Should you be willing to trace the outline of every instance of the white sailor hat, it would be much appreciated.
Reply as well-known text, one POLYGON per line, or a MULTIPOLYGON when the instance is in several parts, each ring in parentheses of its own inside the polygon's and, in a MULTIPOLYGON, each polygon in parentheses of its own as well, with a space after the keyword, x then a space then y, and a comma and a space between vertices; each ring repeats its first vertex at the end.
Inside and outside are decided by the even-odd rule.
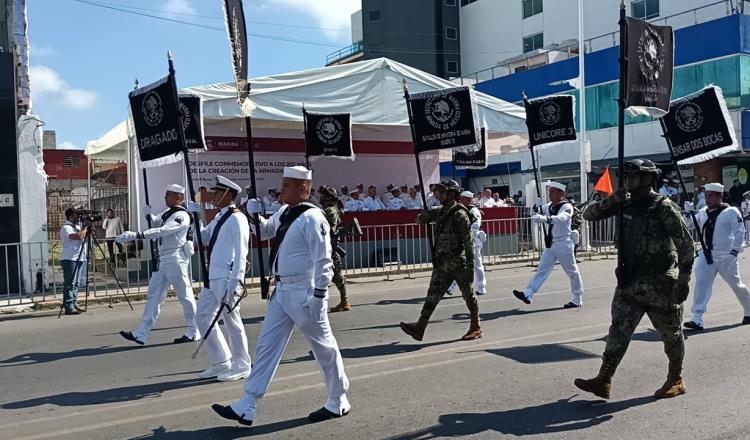
POLYGON ((704 186, 706 192, 712 192, 723 193, 724 189, 723 185, 719 183, 709 183, 704 186))
POLYGON ((237 184, 229 179, 221 175, 217 175, 215 179, 215 183, 214 184, 213 189, 230 189, 235 191, 240 192, 242 188, 237 184))
POLYGON ((459 195, 462 197, 473 198, 474 196, 474 194, 470 191, 464 191, 459 195))
POLYGON ((557 189, 564 192, 565 190, 566 192, 566 185, 563 184, 558 182, 550 181, 546 183, 548 187, 557 189))
POLYGON ((747 191, 743 193, 743 195, 742 193, 743 197, 748 197, 746 196, 750 195, 750 191, 747 191))
POLYGON ((290 178, 300 180, 312 180, 312 171, 307 169, 303 166, 284 167, 283 178, 290 178))
POLYGON ((185 188, 179 185, 175 184, 171 184, 166 187, 166 191, 180 194, 184 194, 185 192, 185 188))

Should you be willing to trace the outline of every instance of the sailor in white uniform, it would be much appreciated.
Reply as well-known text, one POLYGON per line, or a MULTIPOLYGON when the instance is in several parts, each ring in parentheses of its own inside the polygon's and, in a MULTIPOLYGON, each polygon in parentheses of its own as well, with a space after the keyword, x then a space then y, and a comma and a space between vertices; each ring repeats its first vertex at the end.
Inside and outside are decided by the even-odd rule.
POLYGON ((545 247, 537 270, 524 291, 513 290, 514 296, 526 304, 530 304, 533 298, 552 271, 556 262, 560 263, 561 267, 570 279, 571 293, 570 301, 562 307, 567 308, 576 308, 582 305, 583 284, 575 259, 574 250, 576 243, 576 235, 571 228, 571 222, 574 212, 573 206, 566 198, 566 186, 557 182, 548 182, 550 203, 545 204, 542 210, 544 214, 534 214, 531 218, 535 224, 546 224, 545 247))
POLYGON ((162 304, 167 295, 169 285, 173 286, 177 297, 182 305, 187 329, 184 335, 173 340, 175 344, 195 341, 201 339, 196 324, 196 304, 188 268, 191 256, 194 254, 191 227, 191 216, 183 205, 185 189, 179 185, 173 184, 166 187, 165 200, 167 210, 156 216, 151 214, 150 207, 146 207, 146 213, 151 225, 150 229, 142 232, 127 231, 117 236, 116 242, 125 243, 140 239, 158 241, 158 268, 151 275, 148 288, 147 301, 140 326, 133 332, 123 331, 119 333, 126 339, 141 345, 148 343, 149 333, 157 321, 162 304))
MULTIPOLYGON (((472 205, 474 194, 469 191, 462 192, 460 201, 468 208, 473 217, 473 221, 471 225, 471 230, 475 245, 474 264, 474 275, 473 284, 477 295, 484 295, 487 293, 486 288, 486 282, 485 271, 481 255, 481 251, 483 244, 486 240, 487 236, 485 232, 481 230, 482 213, 477 207, 472 205)), ((452 295, 458 287, 457 283, 454 281, 448 289, 448 293, 452 295)))
POLYGON ((390 211, 396 211, 400 210, 404 207, 404 203, 400 193, 400 189, 395 187, 392 191, 392 196, 386 205, 387 209, 390 211))
POLYGON ((312 183, 312 172, 301 166, 285 167, 282 183, 282 194, 286 204, 281 211, 269 219, 261 221, 261 237, 265 239, 275 237, 275 243, 270 255, 271 273, 276 281, 275 289, 270 299, 257 346, 256 359, 252 372, 245 385, 244 397, 228 406, 216 404, 211 407, 222 417, 250 426, 256 418, 256 402, 264 396, 278 366, 286 346, 295 326, 305 335, 320 366, 327 386, 327 400, 322 408, 309 414, 309 420, 315 422, 348 415, 351 407, 346 394, 349 385, 338 346, 332 332, 327 313, 328 287, 333 275, 333 265, 329 226, 322 210, 306 202, 309 196, 312 183))
MULTIPOLYGON (((706 249, 700 251, 695 264, 695 285, 692 309, 692 320, 684 323, 685 328, 695 330, 703 330, 704 322, 703 318, 712 294, 714 281, 718 272, 730 287, 742 306, 744 313, 742 324, 750 324, 750 292, 739 276, 738 255, 743 249, 745 229, 743 220, 738 208, 722 203, 724 186, 718 183, 705 184, 706 202, 707 206, 696 212, 696 216, 706 249), (706 252, 709 254, 712 264, 708 264, 706 252)), ((689 212, 694 210, 692 203, 685 202, 685 210, 689 212)), ((688 224, 693 228, 693 222, 689 220, 688 224)))
POLYGON ((359 212, 363 211, 363 203, 360 199, 360 194, 357 189, 351 192, 351 197, 344 205, 344 212, 359 212))
MULTIPOLYGON (((222 317, 227 335, 226 339, 218 325, 214 327, 205 342, 210 367, 198 374, 200 378, 210 378, 215 377, 220 381, 231 381, 248 378, 251 368, 251 361, 248 351, 247 340, 237 301, 241 298, 250 236, 250 230, 247 218, 233 203, 241 186, 222 176, 217 176, 213 190, 213 204, 220 209, 215 218, 205 227, 201 227, 202 241, 208 245, 208 282, 204 283, 197 306, 197 322, 202 335, 206 333, 217 312, 222 308, 222 317)), ((192 210, 198 207, 191 203, 188 207, 192 210)))

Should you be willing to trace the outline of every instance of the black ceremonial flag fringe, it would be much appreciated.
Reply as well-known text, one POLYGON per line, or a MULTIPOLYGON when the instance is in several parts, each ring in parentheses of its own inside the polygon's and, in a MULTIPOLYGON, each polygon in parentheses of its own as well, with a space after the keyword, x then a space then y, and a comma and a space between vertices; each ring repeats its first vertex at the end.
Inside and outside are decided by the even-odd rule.
POLYGON ((249 94, 248 80, 247 35, 242 0, 224 0, 223 2, 225 17, 225 22, 229 37, 235 78, 238 95, 238 101, 242 108, 249 94))
POLYGON ((467 149, 455 149, 453 152, 453 167, 456 169, 485 169, 488 165, 488 156, 486 146, 486 130, 483 126, 481 129, 481 146, 479 150, 467 149))

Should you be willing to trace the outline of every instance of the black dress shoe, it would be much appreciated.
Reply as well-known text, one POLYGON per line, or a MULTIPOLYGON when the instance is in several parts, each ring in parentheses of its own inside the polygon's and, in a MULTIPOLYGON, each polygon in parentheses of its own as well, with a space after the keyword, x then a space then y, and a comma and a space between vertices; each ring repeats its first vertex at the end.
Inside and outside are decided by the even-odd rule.
POLYGON ((516 290, 513 290, 513 295, 518 299, 526 304, 531 304, 531 302, 526 296, 524 292, 516 290))
POLYGON ((572 302, 568 302, 568 303, 563 305, 563 308, 566 309, 577 308, 581 307, 581 306, 572 302))
POLYGON ((218 404, 214 404, 210 407, 220 416, 226 419, 235 421, 241 424, 246 426, 250 426, 253 424, 253 420, 249 420, 245 419, 241 416, 235 413, 231 406, 226 406, 218 404))
POLYGON ((86 311, 86 309, 81 308, 78 304, 76 304, 73 306, 75 310, 81 313, 87 312, 86 311))
POLYGON ((194 338, 190 338, 185 335, 182 336, 173 340, 173 344, 179 344, 191 342, 194 342, 195 340, 194 338))
POLYGON ((70 309, 66 309, 65 311, 65 315, 80 315, 81 312, 77 310, 74 308, 70 309))
POLYGON ((308 416, 308 420, 314 423, 342 417, 348 415, 350 411, 344 411, 341 415, 332 412, 328 410, 323 406, 322 408, 309 414, 308 416))
POLYGON ((704 330, 704 327, 700 325, 693 321, 688 321, 683 324, 685 328, 696 331, 700 331, 704 330))
POLYGON ((127 340, 134 342, 140 345, 144 345, 144 342, 141 341, 135 337, 132 333, 133 332, 125 331, 120 331, 120 335, 127 340))
POLYGON ((750 316, 745 316, 742 321, 741 324, 742 325, 746 325, 750 324, 750 316))

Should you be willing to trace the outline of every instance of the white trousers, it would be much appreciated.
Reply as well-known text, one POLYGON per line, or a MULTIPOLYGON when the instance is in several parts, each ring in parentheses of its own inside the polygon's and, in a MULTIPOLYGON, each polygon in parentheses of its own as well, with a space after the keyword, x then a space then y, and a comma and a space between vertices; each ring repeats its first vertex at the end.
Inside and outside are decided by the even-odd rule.
POLYGON ((582 300, 583 288, 582 281, 575 258, 574 251, 574 245, 572 241, 568 240, 561 242, 553 243, 550 248, 545 248, 542 254, 539 265, 535 273, 524 292, 529 301, 537 293, 552 271, 556 262, 559 262, 563 270, 570 279, 571 293, 570 302, 578 305, 582 305, 582 300))
POLYGON ((703 316, 706 312, 708 303, 712 295, 714 281, 717 274, 718 273, 730 287, 744 309, 744 316, 750 316, 750 292, 739 276, 739 267, 737 258, 730 255, 722 257, 714 257, 714 264, 708 265, 702 252, 701 251, 696 261, 695 272, 695 277, 696 281, 693 300, 692 311, 692 320, 703 327, 703 316))
POLYGON ((349 386, 349 382, 344 370, 343 360, 329 323, 327 311, 328 300, 313 297, 313 288, 308 286, 309 280, 298 283, 278 284, 269 303, 256 349, 256 360, 251 373, 245 384, 243 397, 232 404, 233 411, 246 419, 252 420, 256 418, 256 401, 264 396, 277 369, 286 346, 295 327, 302 331, 310 344, 315 358, 318 362, 328 390, 328 395, 324 407, 333 413, 342 414, 349 411, 351 407, 346 395, 349 386))
POLYGON ((149 282, 147 297, 147 301, 139 328, 133 332, 134 337, 145 343, 148 341, 149 333, 157 321, 160 312, 161 306, 167 295, 169 285, 173 286, 177 297, 181 303, 187 328, 185 336, 199 340, 200 336, 196 322, 196 304, 193 292, 191 280, 188 271, 189 260, 177 257, 165 257, 160 260, 159 270, 153 273, 149 282))
MULTIPOLYGON (((224 307, 222 317, 227 335, 228 342, 217 322, 204 344, 211 365, 231 361, 232 372, 245 372, 250 370, 251 360, 248 350, 247 338, 240 314, 239 306, 229 313, 224 307)), ((210 288, 203 288, 198 301, 197 322, 202 335, 204 336, 220 307, 227 290, 227 279, 215 279, 210 281, 210 288)), ((239 285, 236 291, 240 291, 239 285)))
MULTIPOLYGON (((485 270, 482 260, 481 251, 483 244, 482 240, 476 239, 475 242, 474 271, 473 285, 475 292, 482 294, 487 294, 485 270)), ((454 280, 448 289, 451 294, 458 290, 458 285, 454 280)))

